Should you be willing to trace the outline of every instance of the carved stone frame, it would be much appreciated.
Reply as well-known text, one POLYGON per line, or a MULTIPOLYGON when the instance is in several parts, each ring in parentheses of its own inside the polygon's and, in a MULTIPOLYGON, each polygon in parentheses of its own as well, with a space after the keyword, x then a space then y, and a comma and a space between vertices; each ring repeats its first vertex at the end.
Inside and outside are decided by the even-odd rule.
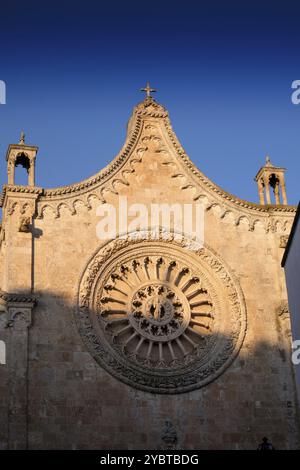
POLYGON ((151 234, 147 233, 134 240, 130 237, 115 239, 104 244, 93 255, 86 265, 80 278, 77 296, 77 308, 75 318, 79 331, 85 344, 96 361, 113 376, 129 385, 152 393, 173 394, 190 391, 203 386, 217 378, 232 362, 241 348, 246 333, 246 306, 241 288, 237 280, 222 260, 207 246, 197 251, 188 251, 190 241, 183 237, 179 239, 171 234, 160 240, 151 240, 151 234), (164 247, 171 247, 175 250, 183 250, 187 256, 191 256, 198 260, 211 273, 215 280, 215 285, 219 290, 221 299, 227 299, 224 305, 224 314, 227 320, 228 334, 205 362, 201 361, 188 365, 184 371, 165 370, 160 372, 148 370, 142 367, 136 366, 117 354, 100 340, 91 317, 91 307, 95 293, 96 280, 101 276, 102 269, 113 260, 123 250, 134 248, 147 250, 147 244, 157 243, 163 253, 164 247))

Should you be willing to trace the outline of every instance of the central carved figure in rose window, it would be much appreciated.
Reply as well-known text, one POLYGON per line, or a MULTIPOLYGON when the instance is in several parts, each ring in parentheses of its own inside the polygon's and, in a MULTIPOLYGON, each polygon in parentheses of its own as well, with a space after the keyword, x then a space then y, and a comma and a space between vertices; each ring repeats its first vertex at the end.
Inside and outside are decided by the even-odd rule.
POLYGON ((98 309, 100 322, 104 323, 106 332, 110 335, 112 343, 119 347, 127 356, 136 361, 152 367, 172 366, 182 362, 188 361, 189 356, 193 356, 199 349, 204 348, 211 332, 214 318, 213 304, 206 288, 197 276, 193 274, 190 268, 168 257, 160 257, 150 256, 132 260, 123 264, 111 272, 108 281, 103 290, 107 294, 99 298, 98 309))

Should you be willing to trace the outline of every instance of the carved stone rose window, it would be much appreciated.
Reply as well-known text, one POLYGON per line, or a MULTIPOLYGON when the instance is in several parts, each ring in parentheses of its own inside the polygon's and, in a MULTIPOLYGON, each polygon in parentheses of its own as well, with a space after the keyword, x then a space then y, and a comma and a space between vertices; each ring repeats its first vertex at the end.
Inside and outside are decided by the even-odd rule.
POLYGON ((130 240, 118 239, 102 247, 88 264, 82 277, 79 288, 77 319, 79 329, 93 356, 106 370, 126 383, 145 390, 161 393, 177 393, 197 388, 212 380, 228 366, 241 346, 245 331, 245 308, 240 288, 224 266, 213 253, 206 248, 195 252, 188 250, 184 240, 130 240))

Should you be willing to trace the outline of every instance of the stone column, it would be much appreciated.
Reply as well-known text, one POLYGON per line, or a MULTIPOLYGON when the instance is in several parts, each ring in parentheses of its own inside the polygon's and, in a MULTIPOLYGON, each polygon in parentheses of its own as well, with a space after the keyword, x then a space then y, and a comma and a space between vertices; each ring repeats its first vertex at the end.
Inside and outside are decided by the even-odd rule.
POLYGON ((7 165, 8 183, 10 185, 14 185, 15 173, 15 163, 14 159, 12 159, 8 161, 7 165))
POLYGON ((30 158, 30 166, 28 172, 28 185, 31 186, 35 186, 35 158, 33 157, 34 158, 30 158))
POLYGON ((286 189, 284 175, 280 173, 279 178, 281 188, 283 204, 286 205, 288 204, 287 200, 286 189))
POLYGON ((266 193, 266 202, 267 204, 271 204, 270 190, 269 179, 266 175, 264 178, 265 189, 266 193))
POLYGON ((279 187, 279 182, 280 181, 276 182, 274 189, 275 201, 276 204, 280 205, 281 201, 280 203, 279 187))
POLYGON ((264 191, 264 184, 262 179, 259 179, 258 182, 258 188, 259 194, 260 204, 263 205, 265 204, 264 191))
POLYGON ((27 394, 28 386, 28 330, 31 325, 33 302, 7 302, 8 316, 8 323, 10 330, 7 360, 7 365, 9 369, 9 400, 8 409, 8 449, 17 450, 27 449, 28 445, 28 398, 27 394))

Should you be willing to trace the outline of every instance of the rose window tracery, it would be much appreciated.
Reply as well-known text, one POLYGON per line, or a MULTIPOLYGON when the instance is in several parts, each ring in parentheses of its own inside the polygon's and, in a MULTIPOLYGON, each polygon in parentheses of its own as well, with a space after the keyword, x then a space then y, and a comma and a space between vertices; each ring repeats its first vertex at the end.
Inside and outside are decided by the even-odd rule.
POLYGON ((214 306, 204 282, 188 267, 168 256, 160 257, 154 255, 136 257, 113 269, 99 294, 97 306, 98 319, 111 343, 133 360, 151 367, 171 366, 181 362, 185 363, 202 349, 212 333, 212 326, 214 319, 214 306))
POLYGON ((237 283, 216 256, 207 249, 200 250, 196 253, 185 248, 178 241, 174 242, 120 239, 109 243, 99 250, 87 265, 80 282, 78 298, 79 305, 77 320, 80 332, 96 360, 111 373, 128 384, 147 390, 162 393, 177 393, 199 387, 212 380, 224 370, 237 353, 245 334, 245 309, 241 292, 237 283))

